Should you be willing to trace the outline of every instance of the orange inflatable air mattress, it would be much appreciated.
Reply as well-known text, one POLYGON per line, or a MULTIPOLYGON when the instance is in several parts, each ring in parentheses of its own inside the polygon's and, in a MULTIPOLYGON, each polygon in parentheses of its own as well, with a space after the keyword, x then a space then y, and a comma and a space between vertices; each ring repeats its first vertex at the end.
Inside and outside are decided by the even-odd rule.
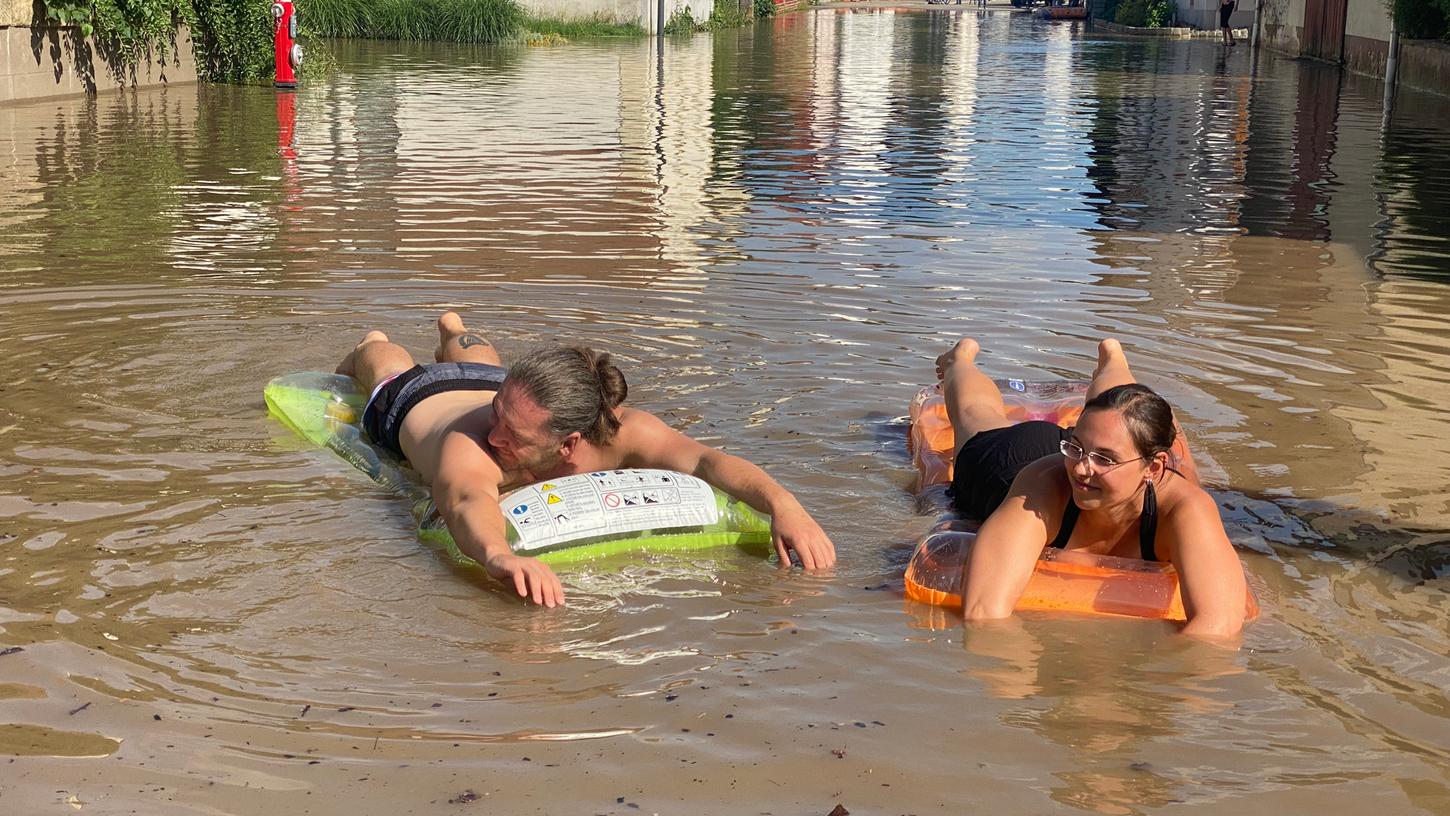
MULTIPOLYGON (((1045 548, 1016 609, 1186 621, 1177 572, 1170 564, 1045 548)), ((948 529, 931 532, 918 544, 905 574, 905 592, 909 599, 960 612, 962 568, 976 533, 948 529)), ((918 393, 910 405, 911 424, 909 446, 919 477, 918 490, 951 482, 953 433, 938 386, 931 386, 918 393)), ((1086 385, 1065 383, 1033 383, 1013 380, 1001 382, 1009 417, 1015 421, 1042 419, 1067 427, 1074 424, 1082 408, 1086 385)), ((1254 619, 1259 611, 1251 590, 1246 597, 1246 619, 1254 619)))

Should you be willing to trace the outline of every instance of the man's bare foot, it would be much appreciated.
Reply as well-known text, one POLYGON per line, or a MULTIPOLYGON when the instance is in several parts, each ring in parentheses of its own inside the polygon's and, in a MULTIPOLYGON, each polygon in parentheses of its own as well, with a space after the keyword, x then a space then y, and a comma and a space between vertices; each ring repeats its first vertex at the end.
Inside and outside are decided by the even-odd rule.
POLYGON ((368 344, 378 342, 389 342, 388 336, 380 331, 374 330, 368 332, 363 338, 343 360, 337 368, 335 373, 351 377, 356 377, 356 359, 359 351, 368 344))
POLYGON ((462 320, 457 313, 449 311, 442 314, 437 321, 439 336, 439 344, 435 350, 435 360, 440 363, 475 363, 499 366, 501 362, 497 349, 482 335, 465 327, 462 320))
POLYGON ((456 312, 449 311, 444 313, 438 318, 437 325, 439 336, 439 343, 435 350, 435 362, 446 362, 446 350, 450 341, 467 333, 461 318, 456 312))
POLYGON ((936 358, 936 374, 939 381, 945 378, 946 369, 959 362, 973 363, 980 350, 979 344, 971 338, 962 338, 950 350, 936 358))

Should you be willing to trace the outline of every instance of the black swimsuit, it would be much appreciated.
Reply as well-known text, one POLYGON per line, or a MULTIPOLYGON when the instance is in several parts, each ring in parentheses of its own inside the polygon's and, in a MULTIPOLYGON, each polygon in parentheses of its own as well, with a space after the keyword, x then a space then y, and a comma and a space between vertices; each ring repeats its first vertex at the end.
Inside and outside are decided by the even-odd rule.
MULTIPOLYGON (((1155 490, 1151 481, 1146 483, 1146 488, 1140 520, 1140 558, 1146 561, 1158 561, 1154 546, 1157 524, 1157 514, 1155 490)), ((1079 516, 1080 511, 1074 500, 1069 496, 1058 535, 1048 546, 1059 549, 1065 549, 1079 516)))
POLYGON ((400 439, 401 428, 408 413, 423 400, 442 393, 457 391, 499 391, 508 373, 501 367, 480 363, 463 362, 419 365, 394 376, 377 386, 363 413, 362 426, 372 441, 404 459, 400 439))

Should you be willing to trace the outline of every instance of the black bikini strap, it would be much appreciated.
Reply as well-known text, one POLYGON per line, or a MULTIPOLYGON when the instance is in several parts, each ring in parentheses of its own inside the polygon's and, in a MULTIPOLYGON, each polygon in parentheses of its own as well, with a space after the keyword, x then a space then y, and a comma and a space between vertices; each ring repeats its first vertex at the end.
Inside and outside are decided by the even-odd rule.
POLYGON ((1156 536, 1157 518, 1156 495, 1152 481, 1146 481, 1142 513, 1140 517, 1140 550, 1141 558, 1146 561, 1157 561, 1154 544, 1156 536))
MULTIPOLYGON (((1157 522, 1156 491, 1150 481, 1145 483, 1145 491, 1142 513, 1140 517, 1140 557, 1146 561, 1157 561, 1155 545, 1157 522)), ((1070 539, 1081 511, 1069 495, 1058 534, 1048 546, 1058 549, 1065 549, 1070 539)))
POLYGON ((1067 544, 1070 539, 1080 512, 1070 493, 1069 495, 1058 534, 1055 539, 1051 542, 1050 547, 1060 549, 1065 549, 1067 544))

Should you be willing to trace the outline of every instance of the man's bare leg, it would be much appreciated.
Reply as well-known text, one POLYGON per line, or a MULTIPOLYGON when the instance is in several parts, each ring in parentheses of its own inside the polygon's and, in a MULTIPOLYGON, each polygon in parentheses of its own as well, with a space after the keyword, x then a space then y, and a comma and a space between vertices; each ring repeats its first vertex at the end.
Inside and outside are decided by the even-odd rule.
POLYGON ((336 373, 353 377, 365 393, 370 394, 377 383, 388 377, 406 371, 415 365, 412 355, 403 347, 391 342, 383 332, 371 331, 347 355, 336 369, 336 373))
MULTIPOLYGON (((1100 342, 1098 349, 1098 363, 1090 382, 1086 399, 1091 400, 1108 389, 1121 385, 1136 383, 1120 344, 1117 340, 1109 338, 1100 342)), ((1170 464, 1193 484, 1199 484, 1199 476, 1184 434, 1175 417, 1175 440, 1170 452, 1170 464)))
POLYGON ((964 337, 949 351, 937 358, 936 367, 946 405, 947 414, 952 424, 954 433, 953 457, 972 436, 982 431, 1010 426, 1003 400, 997 385, 976 367, 975 358, 980 350, 977 341, 964 337))
POLYGON ((465 362, 482 363, 500 366, 502 361, 493 345, 479 334, 466 329, 459 315, 453 312, 446 312, 438 318, 439 345, 435 350, 435 361, 440 362, 465 362))

